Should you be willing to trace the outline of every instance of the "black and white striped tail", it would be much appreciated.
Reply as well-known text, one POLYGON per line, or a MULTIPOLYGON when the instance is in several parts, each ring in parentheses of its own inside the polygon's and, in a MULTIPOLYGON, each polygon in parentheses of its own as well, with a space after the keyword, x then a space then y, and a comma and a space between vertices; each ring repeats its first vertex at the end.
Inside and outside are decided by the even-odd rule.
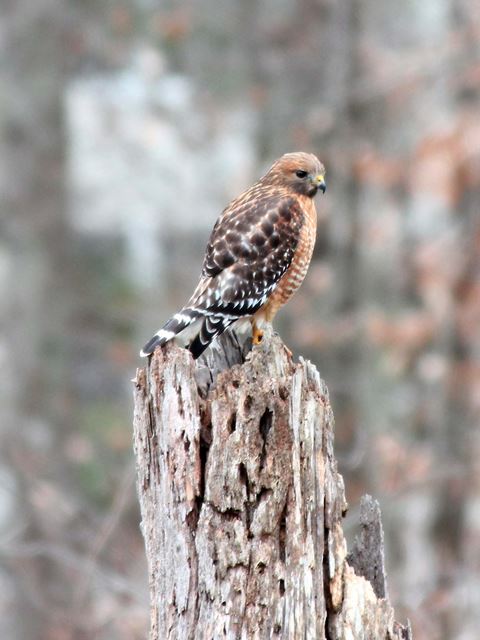
POLYGON ((161 346, 169 341, 195 321, 199 316, 203 315, 202 312, 189 307, 183 309, 166 322, 166 323, 147 343, 140 352, 140 357, 145 357, 151 355, 157 346, 161 346))
POLYGON ((194 359, 197 359, 205 350, 217 336, 224 332, 226 328, 238 319, 230 316, 218 315, 209 315, 204 318, 199 332, 190 344, 189 347, 194 359))

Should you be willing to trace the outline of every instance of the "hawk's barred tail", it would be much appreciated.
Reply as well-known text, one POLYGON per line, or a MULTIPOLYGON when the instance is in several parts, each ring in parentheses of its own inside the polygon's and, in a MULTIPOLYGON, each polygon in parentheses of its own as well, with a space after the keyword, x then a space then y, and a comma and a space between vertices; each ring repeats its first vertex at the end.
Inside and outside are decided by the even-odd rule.
POLYGON ((203 320, 201 328, 198 334, 194 339, 189 346, 189 349, 192 354, 194 359, 198 358, 217 336, 224 332, 226 328, 234 322, 238 318, 231 318, 220 315, 212 315, 207 317, 203 320))
POLYGON ((199 310, 187 307, 183 309, 166 322, 166 323, 147 343, 140 352, 140 357, 145 357, 151 355, 157 346, 161 346, 169 341, 191 324, 200 316, 204 314, 199 310))

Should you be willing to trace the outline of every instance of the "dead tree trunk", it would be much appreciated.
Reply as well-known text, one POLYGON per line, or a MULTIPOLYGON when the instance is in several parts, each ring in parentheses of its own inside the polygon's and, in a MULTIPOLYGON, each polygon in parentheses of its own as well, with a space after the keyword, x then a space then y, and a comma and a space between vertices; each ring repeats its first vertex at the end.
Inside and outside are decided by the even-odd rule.
POLYGON ((280 340, 274 336, 243 359, 232 339, 226 339, 204 364, 195 364, 187 351, 171 345, 155 354, 147 370, 139 369, 136 380, 134 434, 142 524, 149 567, 151 606, 150 640, 231 639, 347 639, 397 640, 411 638, 409 630, 394 622, 393 610, 386 594, 383 564, 383 540, 377 504, 365 499, 362 512, 362 532, 348 560, 341 520, 346 508, 343 482, 333 454, 333 416, 326 387, 314 365, 302 360, 295 365, 280 340))

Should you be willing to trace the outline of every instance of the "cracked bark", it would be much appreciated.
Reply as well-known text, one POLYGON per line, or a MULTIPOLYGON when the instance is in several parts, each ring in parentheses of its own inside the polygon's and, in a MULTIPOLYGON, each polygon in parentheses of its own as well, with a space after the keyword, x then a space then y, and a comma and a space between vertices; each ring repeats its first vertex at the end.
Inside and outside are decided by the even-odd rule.
POLYGON ((245 357, 243 348, 228 333, 205 358, 195 364, 186 350, 170 345, 154 354, 147 369, 138 369, 135 385, 134 442, 137 461, 137 483, 149 571, 151 606, 150 640, 179 639, 335 639, 409 640, 410 630, 396 623, 386 592, 383 562, 383 540, 378 505, 367 499, 362 510, 362 531, 348 562, 342 519, 346 509, 343 480, 338 472, 333 450, 333 416, 326 387, 312 363, 302 360, 294 364, 278 336, 266 340, 245 357))

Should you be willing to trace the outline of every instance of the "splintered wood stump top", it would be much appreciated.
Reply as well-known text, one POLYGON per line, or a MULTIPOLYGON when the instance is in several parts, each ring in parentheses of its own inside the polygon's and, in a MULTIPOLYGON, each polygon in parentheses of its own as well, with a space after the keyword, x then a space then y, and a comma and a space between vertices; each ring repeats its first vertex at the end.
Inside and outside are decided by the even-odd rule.
MULTIPOLYGON (((346 545, 340 521, 346 508, 343 483, 333 453, 333 416, 326 387, 314 366, 306 361, 294 364, 279 338, 273 337, 252 351, 243 364, 236 364, 217 374, 218 361, 209 364, 207 384, 202 366, 193 362, 189 352, 172 345, 155 353, 147 370, 139 369, 136 380, 134 434, 143 529, 149 566, 151 605, 151 640, 232 639, 408 638, 408 630, 395 624, 389 602, 376 596, 370 583, 356 575, 346 561, 346 545)), ((234 354, 221 360, 221 368, 240 358, 234 354)))

